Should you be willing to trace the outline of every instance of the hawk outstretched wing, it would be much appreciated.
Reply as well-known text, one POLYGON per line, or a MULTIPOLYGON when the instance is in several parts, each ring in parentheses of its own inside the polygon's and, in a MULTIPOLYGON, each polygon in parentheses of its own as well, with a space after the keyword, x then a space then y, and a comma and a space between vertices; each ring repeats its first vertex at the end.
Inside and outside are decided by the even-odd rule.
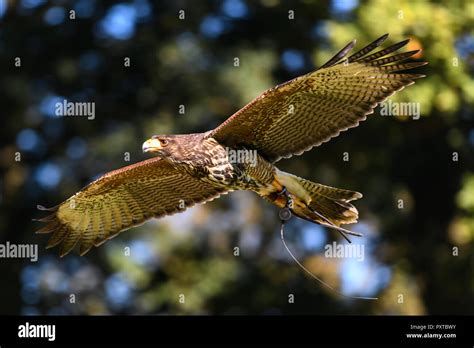
POLYGON ((51 248, 61 243, 60 256, 67 255, 79 242, 81 255, 87 253, 93 245, 97 246, 121 232, 134 226, 141 224, 151 218, 155 218, 180 212, 195 204, 211 200, 228 191, 224 188, 214 186, 189 175, 176 170, 166 161, 156 157, 107 173, 87 186, 76 194, 54 208, 46 208, 39 206, 39 209, 52 211, 52 213, 39 221, 47 222, 46 226, 36 232, 39 233, 53 233, 46 247, 51 248))
POLYGON ((418 74, 406 73, 402 71, 428 64, 424 62, 401 62, 417 53, 418 50, 389 55, 407 44, 409 40, 402 41, 387 48, 371 53, 376 48, 388 37, 387 33, 348 58, 344 58, 355 45, 355 41, 351 42, 319 69, 267 90, 212 131, 207 135, 228 146, 242 146, 255 149, 270 162, 300 154, 334 137, 338 136, 340 132, 356 126, 370 114, 378 104, 396 92, 413 83, 415 79, 425 76, 418 74))

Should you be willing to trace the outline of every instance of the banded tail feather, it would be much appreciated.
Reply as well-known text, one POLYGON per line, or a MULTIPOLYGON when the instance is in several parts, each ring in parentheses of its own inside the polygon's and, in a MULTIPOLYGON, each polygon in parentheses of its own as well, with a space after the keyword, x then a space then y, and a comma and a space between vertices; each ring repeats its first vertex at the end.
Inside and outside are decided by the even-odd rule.
POLYGON ((294 214, 303 219, 335 229, 342 233, 344 237, 348 234, 360 236, 359 234, 340 227, 342 225, 356 223, 358 219, 358 211, 351 201, 361 198, 362 194, 358 192, 344 189, 335 188, 310 181, 277 169, 275 175, 275 180, 272 184, 275 191, 268 193, 262 193, 262 196, 280 208, 285 207, 287 200, 281 193, 282 188, 286 189, 292 202, 289 207, 294 214))

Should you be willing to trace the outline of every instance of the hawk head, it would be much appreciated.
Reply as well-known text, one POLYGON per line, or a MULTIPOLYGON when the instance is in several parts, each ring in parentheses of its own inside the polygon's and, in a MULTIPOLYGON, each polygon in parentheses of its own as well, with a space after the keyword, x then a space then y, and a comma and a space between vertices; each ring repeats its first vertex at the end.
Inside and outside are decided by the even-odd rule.
POLYGON ((150 152, 159 157, 174 162, 180 162, 188 160, 195 160, 195 155, 202 150, 201 145, 203 139, 204 133, 201 134, 198 133, 194 134, 172 135, 155 135, 143 143, 142 148, 143 152, 150 152))
POLYGON ((171 135, 155 135, 143 143, 142 148, 143 152, 151 152, 155 154, 159 157, 169 157, 176 152, 178 146, 178 142, 176 137, 171 135))

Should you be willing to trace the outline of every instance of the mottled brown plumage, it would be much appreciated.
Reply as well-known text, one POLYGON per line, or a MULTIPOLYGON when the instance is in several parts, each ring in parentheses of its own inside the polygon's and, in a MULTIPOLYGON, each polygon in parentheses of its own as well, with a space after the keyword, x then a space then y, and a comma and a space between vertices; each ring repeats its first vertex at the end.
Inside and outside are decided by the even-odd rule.
POLYGON ((273 163, 280 159, 298 155, 340 134, 340 132, 356 126, 367 117, 380 102, 406 86, 413 84, 415 79, 425 76, 417 74, 393 73, 425 65, 426 62, 398 63, 419 51, 406 52, 385 58, 379 58, 395 51, 409 42, 406 40, 370 55, 365 56, 384 41, 389 35, 385 35, 347 59, 342 59, 354 45, 354 40, 320 69, 287 82, 268 90, 244 107, 209 134, 219 142, 231 146, 242 144, 257 149, 260 154, 273 163))
POLYGON ((50 215, 39 220, 48 223, 37 233, 53 233, 47 247, 61 245, 61 255, 68 254, 78 243, 81 255, 121 232, 151 218, 177 213, 196 203, 205 202, 233 190, 252 190, 279 207, 289 206, 297 216, 350 234, 339 225, 357 222, 358 210, 349 202, 362 197, 361 193, 321 185, 278 170, 273 164, 280 159, 300 154, 336 136, 342 131, 358 125, 381 102, 394 93, 413 83, 423 75, 403 72, 427 63, 421 62, 402 62, 419 51, 392 54, 405 45, 407 40, 372 53, 389 35, 384 35, 348 58, 344 58, 356 43, 351 42, 319 69, 268 90, 240 110, 214 130, 199 134, 154 136, 143 144, 143 151, 155 153, 158 157, 108 173, 92 183, 61 204, 51 209, 38 208, 51 211, 50 215))
POLYGON ((48 224, 36 233, 49 233, 54 232, 46 247, 50 248, 62 243, 60 252, 62 256, 72 249, 80 239, 80 253, 85 254, 93 245, 98 246, 106 240, 127 229, 141 224, 151 218, 155 218, 180 212, 195 204, 214 199, 229 190, 209 184, 183 172, 176 171, 170 163, 160 158, 153 158, 108 173, 90 184, 75 195, 56 207, 51 209, 52 213, 41 220, 48 224))

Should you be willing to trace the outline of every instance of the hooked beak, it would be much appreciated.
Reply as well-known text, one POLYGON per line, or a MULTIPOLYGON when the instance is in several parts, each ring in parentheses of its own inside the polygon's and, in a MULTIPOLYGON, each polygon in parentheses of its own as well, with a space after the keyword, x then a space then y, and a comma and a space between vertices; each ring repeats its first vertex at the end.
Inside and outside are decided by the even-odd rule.
POLYGON ((142 148, 143 152, 159 152, 162 148, 160 141, 158 139, 154 139, 153 138, 149 139, 143 143, 142 148))

